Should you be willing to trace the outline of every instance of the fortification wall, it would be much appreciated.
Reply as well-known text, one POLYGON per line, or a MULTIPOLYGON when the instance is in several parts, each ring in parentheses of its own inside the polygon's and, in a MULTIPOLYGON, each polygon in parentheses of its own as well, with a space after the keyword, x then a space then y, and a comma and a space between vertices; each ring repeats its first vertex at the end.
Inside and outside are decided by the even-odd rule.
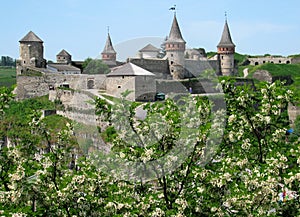
POLYGON ((292 127, 294 127, 295 122, 296 118, 300 115, 300 108, 299 106, 295 106, 291 104, 288 105, 288 110, 289 120, 292 127))
POLYGON ((17 98, 20 99, 35 97, 49 94, 49 90, 54 89, 59 86, 63 84, 67 84, 71 89, 78 89, 82 90, 87 89, 106 89, 106 75, 100 74, 102 75, 88 75, 84 74, 74 75, 49 74, 44 74, 40 76, 25 76, 21 75, 17 76, 17 91, 16 89, 17 98))
POLYGON ((169 68, 168 60, 160 59, 152 59, 134 58, 129 58, 128 61, 153 73, 156 75, 156 78, 163 79, 170 79, 171 77, 170 73, 169 68))
POLYGON ((265 57, 260 57, 252 58, 248 58, 249 62, 250 60, 250 65, 259 65, 267 63, 282 64, 289 64, 293 62, 293 58, 287 57, 279 57, 267 56, 265 57))

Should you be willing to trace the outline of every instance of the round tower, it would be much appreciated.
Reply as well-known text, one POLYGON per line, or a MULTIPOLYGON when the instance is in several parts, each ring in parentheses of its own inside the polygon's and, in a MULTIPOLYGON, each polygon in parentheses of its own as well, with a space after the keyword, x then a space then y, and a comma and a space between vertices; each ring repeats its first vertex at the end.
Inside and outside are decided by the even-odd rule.
POLYGON ((174 17, 171 29, 167 40, 165 43, 165 47, 166 55, 168 59, 169 63, 170 72, 174 80, 175 79, 183 79, 185 76, 184 62, 185 60, 184 56, 185 50, 185 45, 186 43, 183 38, 177 21, 176 14, 174 14, 174 17))
POLYGON ((221 40, 217 46, 220 63, 221 75, 224 75, 229 76, 234 74, 234 61, 235 45, 232 41, 228 25, 227 20, 226 18, 221 40))
POLYGON ((113 47, 111 39, 109 32, 108 33, 108 34, 105 46, 102 53, 101 52, 103 62, 109 66, 111 66, 112 67, 117 65, 116 62, 116 54, 117 54, 113 47))
POLYGON ((19 61, 21 66, 30 66, 40 68, 45 68, 46 66, 46 61, 43 56, 44 51, 43 42, 40 38, 31 31, 26 35, 26 36, 19 41, 20 43, 20 57, 19 61))

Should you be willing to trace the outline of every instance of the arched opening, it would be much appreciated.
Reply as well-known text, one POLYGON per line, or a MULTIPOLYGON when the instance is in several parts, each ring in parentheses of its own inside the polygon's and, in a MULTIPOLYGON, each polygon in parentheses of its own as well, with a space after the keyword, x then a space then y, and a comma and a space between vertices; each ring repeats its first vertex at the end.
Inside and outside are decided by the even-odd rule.
POLYGON ((290 61, 286 61, 286 64, 290 64, 290 61))
POLYGON ((267 62, 263 61, 263 65, 264 64, 267 62))
POLYGON ((87 85, 87 89, 94 89, 94 80, 88 80, 87 85))
POLYGON ((279 63, 281 63, 281 60, 279 60, 279 63))
POLYGON ((258 65, 260 63, 256 62, 255 61, 255 65, 258 65))

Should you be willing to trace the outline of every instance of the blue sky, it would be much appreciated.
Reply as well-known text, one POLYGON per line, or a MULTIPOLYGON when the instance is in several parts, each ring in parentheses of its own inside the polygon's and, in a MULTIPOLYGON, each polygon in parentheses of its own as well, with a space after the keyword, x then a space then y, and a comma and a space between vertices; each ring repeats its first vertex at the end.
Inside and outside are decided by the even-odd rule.
POLYGON ((2 3, 0 13, 2 30, 0 36, 0 55, 6 55, 19 58, 19 40, 31 30, 37 34, 44 42, 46 59, 55 60, 55 56, 61 49, 65 49, 72 54, 74 60, 82 60, 88 57, 96 58, 102 52, 107 36, 107 26, 110 26, 110 32, 113 43, 119 53, 119 60, 124 54, 120 47, 130 50, 133 44, 138 44, 134 39, 144 39, 142 47, 153 39, 156 46, 169 32, 174 14, 168 9, 175 4, 177 9, 177 18, 184 38, 187 42, 187 46, 191 48, 203 47, 208 51, 216 51, 216 46, 220 39, 224 24, 224 12, 227 11, 229 26, 233 40, 236 45, 236 51, 245 54, 264 54, 268 53, 280 55, 300 54, 300 18, 299 14, 300 0, 254 0, 250 1, 222 0, 207 1, 197 0, 146 0, 50 0, 10 0, 2 3))

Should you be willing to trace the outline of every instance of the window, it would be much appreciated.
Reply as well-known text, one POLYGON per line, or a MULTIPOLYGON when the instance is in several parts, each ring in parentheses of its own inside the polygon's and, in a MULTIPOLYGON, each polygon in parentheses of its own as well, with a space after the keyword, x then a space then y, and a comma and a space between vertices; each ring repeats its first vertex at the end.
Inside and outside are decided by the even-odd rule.
POLYGON ((171 54, 171 57, 173 57, 173 54, 171 54))
POLYGON ((121 88, 120 84, 118 87, 119 88, 121 88))
POLYGON ((171 61, 171 65, 173 65, 173 63, 175 62, 171 61))

